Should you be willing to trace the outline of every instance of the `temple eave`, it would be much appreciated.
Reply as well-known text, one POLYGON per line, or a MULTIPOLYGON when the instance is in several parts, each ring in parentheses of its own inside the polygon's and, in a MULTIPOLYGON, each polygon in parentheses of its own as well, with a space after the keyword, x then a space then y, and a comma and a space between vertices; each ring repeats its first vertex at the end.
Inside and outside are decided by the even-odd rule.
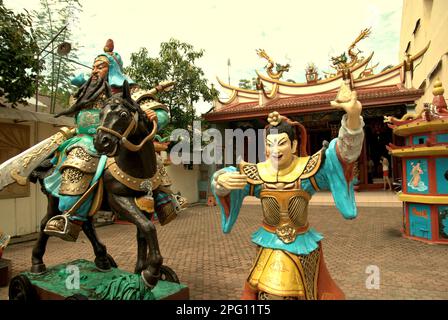
POLYGON ((405 147, 394 149, 388 149, 391 155, 398 157, 412 157, 429 156, 444 155, 448 155, 448 145, 437 145, 439 146, 421 147, 422 146, 414 147, 405 147))
MULTIPOLYGON (((325 99, 313 100, 308 100, 297 102, 292 98, 282 98, 274 99, 263 106, 259 106, 255 101, 242 104, 237 103, 232 105, 228 105, 223 108, 213 112, 203 115, 206 120, 215 122, 236 120, 234 118, 245 119, 264 117, 271 111, 280 111, 285 115, 294 115, 306 113, 310 113, 335 110, 329 103, 335 98, 336 93, 330 93, 325 99)), ((423 91, 419 89, 413 90, 399 91, 384 93, 370 93, 364 94, 360 93, 358 97, 365 107, 374 107, 390 105, 401 103, 409 103, 414 101, 422 96, 423 91)))

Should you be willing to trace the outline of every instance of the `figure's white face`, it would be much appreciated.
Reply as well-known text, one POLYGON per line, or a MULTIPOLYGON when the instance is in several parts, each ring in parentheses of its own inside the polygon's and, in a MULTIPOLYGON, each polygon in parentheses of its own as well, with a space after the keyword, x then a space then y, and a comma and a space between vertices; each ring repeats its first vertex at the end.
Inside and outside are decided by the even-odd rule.
POLYGON ((266 150, 267 156, 275 169, 280 170, 287 168, 291 164, 293 160, 293 156, 296 150, 297 146, 297 142, 295 139, 291 144, 291 141, 286 133, 281 133, 279 134, 271 134, 267 135, 266 140, 266 150))

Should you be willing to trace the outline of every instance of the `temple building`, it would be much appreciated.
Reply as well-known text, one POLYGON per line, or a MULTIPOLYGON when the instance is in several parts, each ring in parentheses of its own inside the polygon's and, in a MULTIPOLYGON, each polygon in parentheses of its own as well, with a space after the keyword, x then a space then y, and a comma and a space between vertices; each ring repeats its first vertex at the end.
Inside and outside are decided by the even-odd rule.
MULTIPOLYGON (((257 50, 258 55, 267 60, 266 74, 256 71, 256 90, 236 87, 218 80, 228 98, 215 101, 213 108, 202 117, 221 131, 227 128, 262 129, 266 124, 266 119, 269 112, 275 111, 303 124, 307 130, 307 153, 312 154, 321 149, 323 140, 329 141, 337 136, 343 111, 334 109, 329 103, 335 98, 343 80, 348 81, 352 89, 357 91, 359 100, 363 105, 363 115, 365 123, 365 140, 363 150, 358 161, 358 177, 360 189, 382 188, 382 171, 379 160, 382 155, 389 157, 386 147, 390 142, 401 144, 400 137, 392 135, 392 131, 384 122, 384 115, 402 116, 415 108, 415 102, 424 94, 424 90, 415 87, 413 83, 413 72, 415 67, 422 59, 430 44, 415 49, 415 54, 409 55, 399 64, 375 74, 374 70, 375 66, 369 66, 372 60, 373 53, 366 57, 360 56, 359 50, 355 50, 356 43, 369 35, 371 29, 364 29, 345 53, 338 57, 332 58, 334 73, 326 73, 325 79, 319 79, 317 68, 311 63, 306 68, 306 83, 294 83, 282 80, 282 73, 289 70, 289 65, 282 66, 274 63, 264 50, 257 50), (370 158, 373 162, 373 167, 371 161, 370 170, 368 165, 370 158)), ((398 180, 401 176, 401 162, 392 158, 391 178, 398 180)), ((254 141, 245 141, 245 152, 250 144, 260 145, 260 137, 254 141)), ((247 161, 247 151, 241 157, 247 161)), ((258 156, 256 161, 263 161, 262 156, 258 156)), ((228 145, 223 148, 232 148, 228 145)))

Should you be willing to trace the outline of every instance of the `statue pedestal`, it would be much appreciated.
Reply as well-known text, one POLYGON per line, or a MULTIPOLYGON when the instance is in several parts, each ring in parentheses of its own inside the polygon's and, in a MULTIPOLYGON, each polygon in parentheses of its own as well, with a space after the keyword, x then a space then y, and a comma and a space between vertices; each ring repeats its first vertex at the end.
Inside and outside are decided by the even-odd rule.
POLYGON ((0 287, 8 286, 11 275, 11 260, 4 259, 0 258, 0 287))
POLYGON ((189 300, 189 290, 187 286, 178 283, 160 280, 154 289, 150 290, 145 287, 139 275, 124 271, 117 268, 113 268, 109 271, 105 272, 101 272, 97 270, 94 263, 86 260, 77 260, 70 262, 50 267, 44 274, 33 274, 28 272, 24 272, 12 279, 10 285, 10 299, 29 300, 189 300), (13 292, 11 297, 11 287, 13 292))

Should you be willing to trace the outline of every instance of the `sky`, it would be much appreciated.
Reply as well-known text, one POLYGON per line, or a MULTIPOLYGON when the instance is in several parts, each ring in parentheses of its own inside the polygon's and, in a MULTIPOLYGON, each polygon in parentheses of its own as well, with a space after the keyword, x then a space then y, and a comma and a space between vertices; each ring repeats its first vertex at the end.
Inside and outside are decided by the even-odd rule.
MULTIPOLYGON (((329 71, 330 57, 344 53, 363 28, 371 27, 372 34, 357 45, 366 57, 374 50, 373 64, 379 63, 376 72, 388 65, 399 64, 399 42, 402 8, 402 0, 281 0, 274 1, 260 0, 171 0, 167 1, 129 0, 124 1, 106 0, 80 0, 83 10, 73 35, 79 46, 78 58, 83 64, 91 65, 95 56, 101 53, 106 40, 110 38, 114 40, 115 50, 122 56, 125 66, 129 65, 131 53, 138 51, 142 47, 146 47, 153 58, 158 55, 160 43, 173 38, 192 44, 195 49, 205 49, 205 54, 197 63, 203 70, 207 79, 219 90, 219 86, 216 76, 228 83, 228 73, 230 73, 230 83, 236 86, 241 78, 250 79, 255 76, 255 70, 262 71, 267 61, 257 56, 255 50, 262 47, 278 64, 291 64, 290 71, 284 74, 283 79, 292 79, 298 82, 305 82, 305 68, 308 62, 314 62, 320 71, 329 71), (228 59, 231 65, 229 70, 228 59)), ((4 0, 5 6, 18 12, 24 8, 31 10, 38 8, 39 0, 4 0)), ((210 104, 200 102, 196 107, 200 114, 210 109, 210 104)), ((89 71, 81 67, 78 71, 89 71)))

